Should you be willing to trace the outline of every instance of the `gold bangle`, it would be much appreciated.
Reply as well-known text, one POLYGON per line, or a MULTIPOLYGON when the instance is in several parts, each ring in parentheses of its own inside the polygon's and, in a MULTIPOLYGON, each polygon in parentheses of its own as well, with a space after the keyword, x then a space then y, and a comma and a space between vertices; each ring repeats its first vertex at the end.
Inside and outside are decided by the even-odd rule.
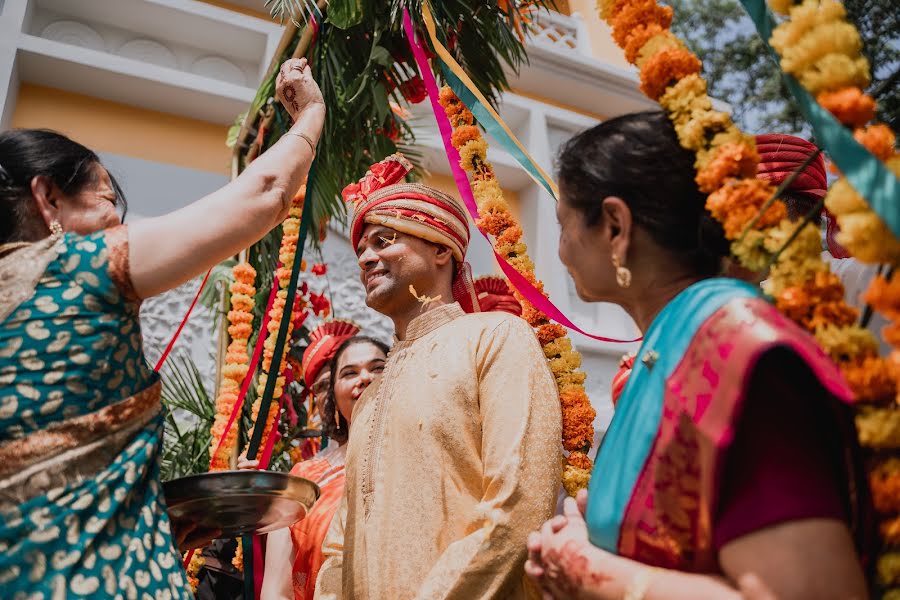
POLYGON ((288 132, 284 135, 291 135, 299 137, 305 140, 309 145, 313 155, 314 157, 316 153, 316 145, 310 137, 306 134, 301 132, 300 133, 288 132))
POLYGON ((655 567, 647 567, 642 569, 636 573, 627 586, 623 596, 623 600, 643 600, 646 594, 656 577, 662 570, 655 567))

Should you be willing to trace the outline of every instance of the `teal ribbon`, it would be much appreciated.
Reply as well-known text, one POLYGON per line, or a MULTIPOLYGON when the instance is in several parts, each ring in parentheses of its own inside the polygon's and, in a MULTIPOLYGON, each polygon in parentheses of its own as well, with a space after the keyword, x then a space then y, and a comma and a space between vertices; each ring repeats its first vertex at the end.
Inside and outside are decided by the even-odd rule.
POLYGON ((552 198, 557 199, 552 185, 535 166, 530 157, 516 144, 503 127, 459 78, 442 60, 438 60, 441 66, 447 84, 462 102, 472 113, 480 124, 500 145, 507 152, 536 180, 537 180, 552 198))
MULTIPOLYGON (((868 203, 870 207, 881 219, 896 237, 900 238, 900 181, 885 165, 854 139, 851 132, 842 125, 805 90, 794 77, 786 73, 782 73, 786 85, 799 106, 800 111, 812 126, 820 146, 826 151, 852 186, 868 203)), ((763 0, 740 0, 756 27, 759 34, 770 53, 775 57, 776 63, 780 65, 780 57, 768 43, 774 27, 774 20, 763 0)))

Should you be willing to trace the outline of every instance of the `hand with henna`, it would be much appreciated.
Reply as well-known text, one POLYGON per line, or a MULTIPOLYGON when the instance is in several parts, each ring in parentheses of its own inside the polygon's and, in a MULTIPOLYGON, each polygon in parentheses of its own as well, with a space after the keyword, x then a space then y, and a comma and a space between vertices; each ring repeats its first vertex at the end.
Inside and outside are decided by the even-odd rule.
MULTIPOLYGON (((540 587, 543 600, 563 599, 620 600, 638 576, 646 576, 649 566, 608 552, 592 545, 589 540, 584 515, 587 502, 587 492, 583 489, 574 500, 567 497, 563 514, 548 520, 539 531, 530 533, 527 541, 528 557, 524 570, 540 587)), ((694 574, 668 570, 660 570, 649 578, 651 588, 644 590, 643 600, 673 599, 710 600, 777 600, 776 596, 757 574, 747 573, 738 578, 737 585, 731 585, 724 577, 694 574)))
POLYGON ((529 557, 525 567, 526 572, 541 588, 544 600, 555 599, 620 598, 624 592, 624 579, 614 566, 618 558, 591 545, 583 515, 587 500, 587 493, 583 489, 576 499, 567 498, 564 505, 564 513, 547 521, 539 531, 530 534, 527 541, 529 557), (604 556, 610 559, 609 569, 604 566, 604 556))
POLYGON ((324 110, 324 101, 317 83, 313 78, 306 58, 292 58, 283 63, 276 78, 276 95, 295 122, 308 107, 320 107, 324 110))

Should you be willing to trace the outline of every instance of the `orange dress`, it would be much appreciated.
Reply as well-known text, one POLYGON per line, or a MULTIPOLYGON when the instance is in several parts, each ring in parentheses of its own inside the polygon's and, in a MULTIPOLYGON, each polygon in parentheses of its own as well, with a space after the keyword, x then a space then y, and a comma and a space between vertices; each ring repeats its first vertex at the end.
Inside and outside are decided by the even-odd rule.
POLYGON ((295 600, 313 600, 316 578, 323 561, 322 545, 332 519, 340 504, 344 489, 346 445, 338 446, 333 440, 330 445, 311 459, 295 464, 290 473, 310 480, 320 486, 321 495, 306 518, 290 527, 291 536, 295 555, 292 571, 292 585, 295 600))

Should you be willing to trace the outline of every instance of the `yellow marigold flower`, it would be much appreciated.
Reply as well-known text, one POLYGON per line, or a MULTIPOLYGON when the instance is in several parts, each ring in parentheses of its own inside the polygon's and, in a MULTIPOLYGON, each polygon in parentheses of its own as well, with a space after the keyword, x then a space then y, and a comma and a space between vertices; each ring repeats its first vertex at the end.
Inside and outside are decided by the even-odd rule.
POLYGON ((880 449, 895 448, 900 448, 900 410, 892 406, 887 408, 865 407, 861 408, 855 417, 856 425, 860 442, 863 446, 880 449))
POLYGON ((472 183, 473 194, 480 210, 490 210, 482 206, 487 205, 494 207, 501 205, 505 207, 504 210, 510 210, 504 199, 503 192, 498 180, 493 178, 484 180, 477 180, 472 183))
POLYGON ((861 39, 856 27, 846 22, 839 21, 822 24, 809 31, 801 38, 797 44, 787 47, 781 55, 781 66, 784 71, 793 74, 797 74, 808 68, 828 54, 842 54, 852 59, 858 57, 862 46, 861 39))
POLYGON ((668 87, 658 102, 669 115, 671 120, 677 125, 685 123, 691 116, 694 111, 712 110, 711 100, 707 94, 707 85, 704 79, 698 74, 692 74, 680 79, 675 85, 668 87))
POLYGON ((673 34, 667 30, 664 31, 650 38, 641 48, 635 61, 635 65, 640 68, 657 52, 665 48, 684 48, 684 44, 673 34))
POLYGON ((824 350, 837 362, 846 361, 865 355, 873 355, 878 353, 878 342, 869 330, 856 325, 840 327, 830 325, 818 328, 815 332, 815 337, 824 350))
POLYGON ((776 27, 773 31, 770 42, 779 55, 784 56, 787 49, 798 44, 809 31, 819 26, 832 22, 843 20, 846 15, 846 11, 840 3, 833 0, 806 0, 800 4, 790 9, 790 18, 776 27))
POLYGON ((497 253, 504 257, 508 257, 524 255, 527 251, 527 245, 521 241, 516 243, 508 244, 497 244, 495 249, 497 253))
POLYGON ((566 465, 563 472, 562 481, 564 488, 569 496, 575 497, 580 490, 588 487, 591 471, 570 465, 566 465))
POLYGON ((868 86, 870 81, 869 63, 865 57, 851 58, 845 55, 833 53, 825 56, 797 74, 798 79, 803 86, 814 95, 853 86, 864 88, 868 86))
POLYGON ((887 585, 894 585, 900 583, 900 552, 894 551, 888 551, 879 556, 877 563, 877 568, 878 578, 881 583, 887 585))
POLYGON ((467 171, 472 171, 481 163, 485 162, 488 148, 487 142, 483 139, 469 141, 459 149, 461 159, 460 166, 467 171))
POLYGON ((558 357, 549 360, 551 370, 554 374, 563 373, 576 370, 581 366, 581 355, 576 351, 570 350, 565 352, 564 352, 558 357))
MULTIPOLYGON (((781 258, 784 259, 801 256, 805 258, 811 256, 818 257, 822 249, 821 238, 818 228, 813 223, 807 223, 787 248, 782 251, 781 258)), ((791 236, 793 236, 801 224, 784 219, 768 231, 764 243, 765 248, 773 253, 781 249, 791 236)))
POLYGON ((846 248, 855 258, 865 263, 884 263, 897 264, 900 260, 900 243, 875 212, 868 211, 838 216, 838 223, 841 230, 837 237, 837 241, 846 248))
POLYGON ((556 379, 557 384, 561 391, 564 388, 582 386, 586 380, 586 373, 582 372, 575 371, 571 372, 565 372, 557 374, 554 374, 556 379))
POLYGON ((560 356, 571 351, 572 349, 572 343, 566 336, 552 341, 542 347, 546 358, 552 358, 560 356))
POLYGON ((731 118, 727 113, 711 109, 693 112, 690 119, 680 126, 676 125, 676 132, 682 146, 688 149, 696 151, 707 146, 708 135, 725 131, 732 125, 731 118))
POLYGON ((520 273, 534 272, 534 262, 525 254, 508 259, 508 263, 520 273))
POLYGON ((299 235, 299 228, 300 224, 298 219, 293 218, 287 218, 282 224, 283 235, 299 235))
POLYGON ((766 238, 765 233, 757 230, 751 230, 741 239, 734 241, 731 246, 731 251, 738 259, 741 265, 747 269, 754 272, 760 272, 765 269, 772 254, 764 248, 764 242, 766 238))
POLYGON ((847 179, 842 177, 831 186, 827 193, 825 200, 825 206, 831 213, 838 217, 850 213, 869 210, 868 204, 865 201, 852 187, 847 179))

